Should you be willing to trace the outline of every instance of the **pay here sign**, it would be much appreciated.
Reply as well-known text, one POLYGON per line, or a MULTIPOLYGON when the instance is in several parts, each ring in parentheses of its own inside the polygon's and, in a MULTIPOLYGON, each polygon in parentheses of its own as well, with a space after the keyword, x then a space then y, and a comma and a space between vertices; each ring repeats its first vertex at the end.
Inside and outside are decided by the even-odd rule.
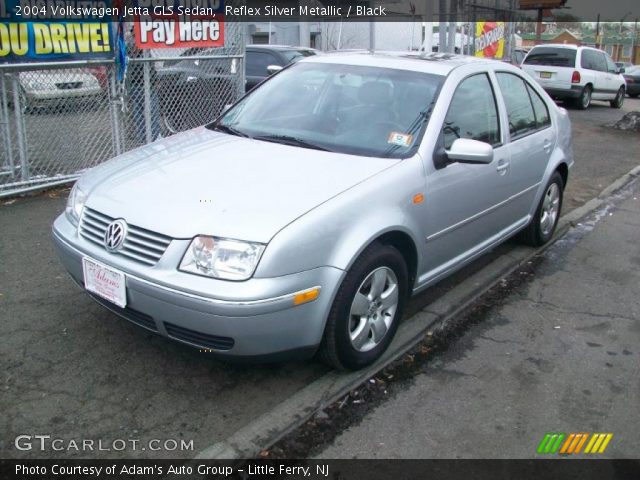
POLYGON ((138 0, 134 13, 136 17, 135 28, 136 47, 143 49, 209 47, 219 47, 224 46, 224 11, 223 0, 200 0, 191 2, 187 0, 138 0))

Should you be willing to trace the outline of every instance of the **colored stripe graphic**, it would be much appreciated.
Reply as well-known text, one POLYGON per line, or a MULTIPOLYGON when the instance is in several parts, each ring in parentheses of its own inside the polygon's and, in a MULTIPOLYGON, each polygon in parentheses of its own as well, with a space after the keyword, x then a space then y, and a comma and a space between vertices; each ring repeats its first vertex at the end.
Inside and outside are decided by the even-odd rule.
POLYGON ((552 454, 556 453, 562 441, 566 435, 565 433, 547 433, 539 445, 537 449, 537 454, 552 454))
POLYGON ((589 442, 586 448, 584 453, 590 454, 599 453, 604 453, 607 447, 613 436, 613 433, 594 433, 589 442))
POLYGON ((604 453, 613 436, 613 433, 572 433, 568 434, 555 432, 550 432, 545 435, 537 448, 537 454, 553 454, 557 453, 562 455, 579 454, 582 452, 586 454, 600 454, 604 453), (585 443, 587 447, 583 450, 585 443))

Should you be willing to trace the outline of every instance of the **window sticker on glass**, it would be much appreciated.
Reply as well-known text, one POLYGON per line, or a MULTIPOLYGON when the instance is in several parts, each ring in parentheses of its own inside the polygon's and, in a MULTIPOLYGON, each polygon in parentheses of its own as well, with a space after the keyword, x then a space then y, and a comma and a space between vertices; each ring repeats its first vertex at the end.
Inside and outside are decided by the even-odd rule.
POLYGON ((388 139, 388 143, 391 144, 403 147, 408 147, 412 144, 413 135, 396 132, 391 132, 388 139))

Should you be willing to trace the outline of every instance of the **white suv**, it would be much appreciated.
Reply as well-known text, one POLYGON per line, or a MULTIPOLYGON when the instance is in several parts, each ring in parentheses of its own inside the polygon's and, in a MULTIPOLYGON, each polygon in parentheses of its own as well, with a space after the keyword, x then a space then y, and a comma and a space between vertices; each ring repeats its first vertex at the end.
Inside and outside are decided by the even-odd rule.
POLYGON ((621 108, 625 97, 626 84, 623 75, 624 69, 618 68, 608 54, 600 50, 593 48, 561 44, 547 44, 534 47, 523 60, 522 68, 542 86, 552 98, 560 100, 571 101, 577 108, 584 109, 588 108, 592 100, 608 100, 613 108, 621 108))

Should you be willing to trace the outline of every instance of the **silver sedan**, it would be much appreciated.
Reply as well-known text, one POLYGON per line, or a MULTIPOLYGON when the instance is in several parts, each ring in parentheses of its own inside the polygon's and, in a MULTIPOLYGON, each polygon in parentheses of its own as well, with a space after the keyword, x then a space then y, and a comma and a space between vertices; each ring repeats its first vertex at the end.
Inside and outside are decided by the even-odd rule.
POLYGON ((431 55, 350 53, 310 57, 277 73, 209 125, 159 141, 120 156, 86 173, 74 186, 65 212, 54 222, 53 235, 62 261, 74 280, 102 305, 144 328, 195 347, 225 356, 270 359, 318 354, 338 368, 358 369, 375 361, 391 343, 408 297, 435 283, 517 233, 527 243, 537 247, 551 240, 560 213, 563 193, 573 161, 570 124, 566 110, 559 108, 529 76, 509 64, 450 55, 431 55))

